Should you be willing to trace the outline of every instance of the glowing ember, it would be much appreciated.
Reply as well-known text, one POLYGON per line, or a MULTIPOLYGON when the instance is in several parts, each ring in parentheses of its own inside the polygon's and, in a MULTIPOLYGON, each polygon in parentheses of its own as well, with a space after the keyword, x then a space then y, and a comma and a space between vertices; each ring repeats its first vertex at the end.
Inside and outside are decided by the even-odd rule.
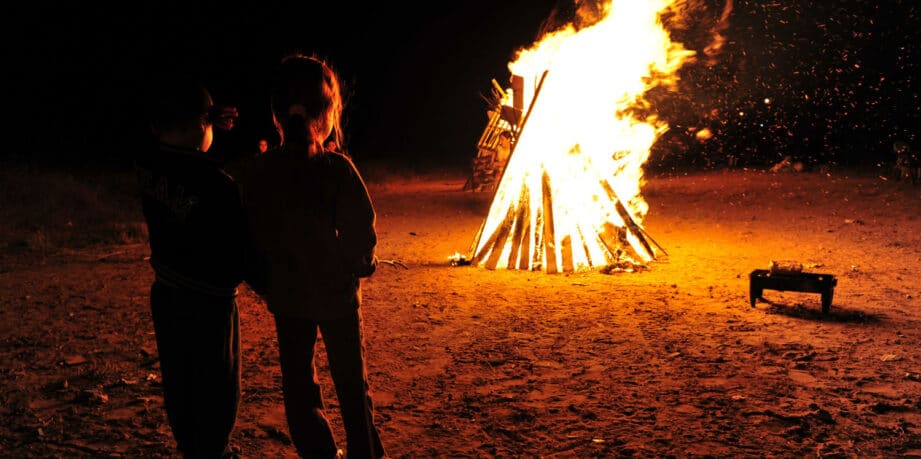
POLYGON ((705 128, 700 130, 695 133, 695 137, 700 141, 704 141, 708 140, 713 137, 713 134, 711 130, 707 128, 705 128))
MULTIPOLYGON (((668 129, 665 123, 654 117, 637 119, 634 108, 645 108, 644 94, 655 85, 674 85, 676 72, 694 53, 671 41, 659 18, 672 7, 670 0, 654 1, 615 1, 604 8, 601 19, 577 31, 573 24, 545 36, 529 49, 522 50, 509 66, 512 74, 524 78, 524 112, 520 133, 498 187, 488 215, 474 243, 472 262, 483 267, 540 270, 552 273, 624 265, 641 265, 657 257, 657 247, 641 225, 649 207, 639 193, 643 182, 643 166, 656 139, 668 129)), ((504 97, 513 97, 509 89, 504 97)))

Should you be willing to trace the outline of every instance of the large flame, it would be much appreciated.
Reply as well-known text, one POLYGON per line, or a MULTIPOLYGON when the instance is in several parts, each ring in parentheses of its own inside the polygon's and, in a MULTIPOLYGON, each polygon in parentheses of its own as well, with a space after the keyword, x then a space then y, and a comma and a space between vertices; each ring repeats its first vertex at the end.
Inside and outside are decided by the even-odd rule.
MULTIPOLYGON (((473 263, 491 268, 531 269, 552 272, 583 270, 625 262, 644 264, 656 256, 641 225, 649 207, 640 194, 643 183, 643 166, 656 139, 667 130, 667 124, 653 116, 638 120, 638 108, 648 108, 642 96, 655 85, 675 85, 677 71, 694 53, 672 41, 660 18, 672 8, 673 0, 615 0, 604 7, 599 21, 577 30, 572 24, 546 35, 530 48, 521 51, 509 67, 513 75, 524 77, 524 113, 522 128, 486 218, 474 244, 473 263)), ((504 96, 512 98, 511 89, 504 96)))

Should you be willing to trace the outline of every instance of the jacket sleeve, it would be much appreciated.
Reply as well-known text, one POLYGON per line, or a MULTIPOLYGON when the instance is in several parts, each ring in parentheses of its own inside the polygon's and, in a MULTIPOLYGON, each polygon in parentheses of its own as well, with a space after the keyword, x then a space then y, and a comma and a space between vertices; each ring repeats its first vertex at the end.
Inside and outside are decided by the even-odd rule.
POLYGON ((340 156, 343 160, 336 199, 335 224, 337 229, 340 248, 345 266, 349 271, 357 277, 367 277, 373 274, 376 268, 377 262, 375 255, 375 249, 377 241, 375 226, 376 214, 366 186, 353 162, 345 156, 340 156))

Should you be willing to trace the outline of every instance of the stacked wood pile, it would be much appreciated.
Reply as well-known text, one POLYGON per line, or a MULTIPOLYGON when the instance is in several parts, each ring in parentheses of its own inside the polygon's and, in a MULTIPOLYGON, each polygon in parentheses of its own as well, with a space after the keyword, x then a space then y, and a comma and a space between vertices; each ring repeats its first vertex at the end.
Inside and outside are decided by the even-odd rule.
MULTIPOLYGON (((493 79, 493 87, 492 96, 488 101, 490 108, 488 112, 488 122, 477 144, 477 154, 473 160, 471 175, 464 185, 464 190, 471 191, 495 191, 510 157, 512 149, 520 131, 521 117, 521 106, 520 98, 516 98, 511 105, 507 105, 507 94, 493 79)), ((513 77, 513 90, 515 90, 516 77, 513 77)))

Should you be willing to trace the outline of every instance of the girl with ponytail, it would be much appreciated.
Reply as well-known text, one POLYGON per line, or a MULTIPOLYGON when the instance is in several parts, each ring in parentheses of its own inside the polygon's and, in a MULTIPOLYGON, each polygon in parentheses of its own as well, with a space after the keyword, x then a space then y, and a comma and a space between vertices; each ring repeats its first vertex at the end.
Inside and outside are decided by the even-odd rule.
POLYGON ((279 146, 254 159, 241 178, 245 206, 260 260, 258 268, 265 280, 259 291, 275 318, 286 415, 291 436, 298 453, 304 457, 337 457, 342 455, 325 414, 314 363, 318 332, 322 335, 346 433, 347 457, 351 459, 384 457, 384 451, 375 424, 365 365, 361 325, 361 279, 374 273, 377 261, 374 252, 376 244, 375 212, 364 181, 350 158, 341 153, 341 119, 343 108, 338 77, 326 61, 297 53, 282 60, 275 75, 271 96, 273 118, 280 137, 279 146))

